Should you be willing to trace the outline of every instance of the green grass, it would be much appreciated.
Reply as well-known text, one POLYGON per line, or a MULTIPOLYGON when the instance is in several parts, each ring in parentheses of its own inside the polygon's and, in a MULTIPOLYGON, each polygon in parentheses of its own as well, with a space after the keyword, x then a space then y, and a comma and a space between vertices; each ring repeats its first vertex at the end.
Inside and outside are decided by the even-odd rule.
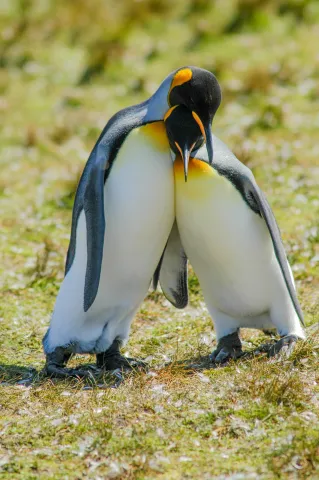
MULTIPOLYGON (((0 195, 1 277, 0 336, 0 479, 77 479, 82 478, 155 479, 272 479, 319 478, 319 269, 318 112, 319 108, 318 27, 319 13, 318 2, 305 0, 204 2, 200 0, 152 1, 91 2, 10 0, 2 2, 0 61, 1 161, 0 195), (207 358, 216 341, 196 276, 190 271, 191 305, 184 311, 175 311, 160 293, 150 293, 135 320, 126 352, 146 358, 151 366, 149 373, 133 372, 117 389, 109 388, 116 380, 107 375, 97 386, 78 381, 54 381, 41 376, 44 359, 41 344, 63 275, 64 262, 69 236, 74 193, 80 173, 99 133, 110 116, 119 109, 147 98, 170 71, 187 63, 207 68, 217 74, 223 90, 223 101, 213 125, 214 130, 252 170, 274 209, 293 270, 307 325, 308 340, 299 343, 290 360, 269 360, 263 356, 250 356, 223 368, 211 369, 207 358)), ((261 333, 244 330, 244 348, 250 351, 268 339, 261 333)), ((76 357, 73 364, 93 360, 88 357, 76 357)))

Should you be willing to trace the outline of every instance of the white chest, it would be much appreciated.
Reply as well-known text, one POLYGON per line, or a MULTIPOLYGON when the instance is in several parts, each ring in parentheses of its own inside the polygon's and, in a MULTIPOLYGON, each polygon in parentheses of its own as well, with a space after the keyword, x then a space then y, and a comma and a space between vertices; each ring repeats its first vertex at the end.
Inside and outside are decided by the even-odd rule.
POLYGON ((266 302, 267 292, 267 286, 261 284, 267 277, 273 258, 273 250, 269 234, 263 220, 249 208, 235 187, 225 178, 221 176, 208 165, 196 159, 191 159, 189 166, 189 172, 188 183, 184 182, 182 167, 179 159, 174 167, 176 195, 176 216, 183 246, 204 290, 214 297, 214 301, 221 308, 227 308, 231 305, 242 305, 254 311, 259 309, 266 302))

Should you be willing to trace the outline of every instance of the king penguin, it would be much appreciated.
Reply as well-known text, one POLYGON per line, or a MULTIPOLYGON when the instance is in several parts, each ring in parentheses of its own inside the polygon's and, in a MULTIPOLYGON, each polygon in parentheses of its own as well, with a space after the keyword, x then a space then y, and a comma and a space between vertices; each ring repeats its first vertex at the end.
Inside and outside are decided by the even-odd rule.
POLYGON ((196 70, 197 84, 202 85, 201 98, 195 107, 187 98, 191 93, 186 84, 180 87, 179 95, 174 96, 174 102, 164 118, 174 162, 176 219, 181 242, 186 254, 198 277, 208 310, 213 320, 218 344, 211 356, 212 362, 221 363, 241 355, 243 350, 238 330, 242 327, 262 329, 276 328, 281 338, 269 351, 270 356, 291 351, 297 339, 306 337, 300 323, 304 324, 302 312, 296 294, 293 276, 284 249, 276 221, 264 194, 259 188, 251 171, 238 160, 222 141, 212 134, 211 124, 221 99, 220 88, 214 75, 206 71, 196 70))
POLYGON ((184 84, 188 84, 196 98, 202 86, 194 83, 193 67, 183 67, 173 72, 166 78, 152 97, 143 103, 129 107, 115 114, 107 123, 89 157, 77 188, 72 217, 71 236, 67 255, 64 279, 59 290, 49 328, 43 339, 47 374, 61 377, 86 375, 84 370, 66 368, 69 358, 75 353, 87 353, 96 354, 98 367, 108 370, 134 365, 133 359, 128 359, 120 354, 120 347, 128 338, 132 319, 146 295, 152 278, 155 286, 159 280, 166 296, 177 308, 184 308, 187 303, 187 259, 181 245, 175 218, 174 195, 174 173, 169 144, 163 119, 172 107, 175 98, 184 84))

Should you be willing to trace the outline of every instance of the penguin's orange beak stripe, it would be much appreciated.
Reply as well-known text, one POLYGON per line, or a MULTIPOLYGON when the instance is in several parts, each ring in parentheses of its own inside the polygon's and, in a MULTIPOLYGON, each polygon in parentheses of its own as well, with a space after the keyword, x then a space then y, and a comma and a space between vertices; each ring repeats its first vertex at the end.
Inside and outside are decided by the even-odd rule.
POLYGON ((191 69, 187 68, 185 68, 180 70, 175 74, 175 75, 171 84, 170 89, 168 95, 168 99, 173 88, 177 86, 181 85, 189 81, 192 77, 192 73, 191 69))
POLYGON ((206 143, 206 135, 204 127, 202 122, 198 115, 193 111, 192 110, 192 115, 199 127, 204 138, 204 139, 206 143))
POLYGON ((176 141, 174 142, 180 153, 182 160, 183 158, 183 153, 180 146, 179 145, 176 141))

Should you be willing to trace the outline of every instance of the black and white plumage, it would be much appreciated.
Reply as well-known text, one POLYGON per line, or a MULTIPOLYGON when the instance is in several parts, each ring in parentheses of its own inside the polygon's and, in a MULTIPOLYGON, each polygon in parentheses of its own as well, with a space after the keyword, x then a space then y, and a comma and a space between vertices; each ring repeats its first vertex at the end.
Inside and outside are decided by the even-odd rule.
POLYGON ((185 106, 178 106, 166 121, 168 135, 174 155, 176 218, 182 244, 202 287, 206 304, 214 322, 218 344, 218 348, 212 355, 212 360, 223 361, 228 357, 240 354, 238 331, 240 327, 248 327, 264 329, 275 328, 285 340, 281 340, 271 353, 276 353, 282 348, 294 343, 297 338, 304 338, 303 323, 303 316, 296 294, 293 277, 284 249, 276 221, 265 196, 258 186, 251 171, 239 161, 223 142, 213 135, 212 140, 214 154, 210 163, 202 129, 197 120, 185 106))
MULTIPOLYGON (((82 372, 64 369, 65 365, 72 353, 97 353, 98 365, 107 368, 121 367, 128 362, 119 354, 119 346, 127 340, 132 319, 144 298, 161 259, 163 268, 160 278, 164 292, 169 296, 171 302, 178 307, 183 307, 187 302, 186 261, 174 220, 174 178, 172 160, 163 119, 171 106, 172 95, 193 77, 192 67, 185 67, 177 70, 169 75, 150 99, 138 105, 126 108, 112 117, 101 134, 85 166, 77 191, 73 211, 71 237, 66 261, 65 276, 58 295, 49 328, 43 340, 43 344, 47 359, 47 373, 56 375, 77 375, 82 372), (172 260, 173 272, 168 272, 167 257, 172 260)), ((195 84, 194 92, 199 89, 195 84)))

